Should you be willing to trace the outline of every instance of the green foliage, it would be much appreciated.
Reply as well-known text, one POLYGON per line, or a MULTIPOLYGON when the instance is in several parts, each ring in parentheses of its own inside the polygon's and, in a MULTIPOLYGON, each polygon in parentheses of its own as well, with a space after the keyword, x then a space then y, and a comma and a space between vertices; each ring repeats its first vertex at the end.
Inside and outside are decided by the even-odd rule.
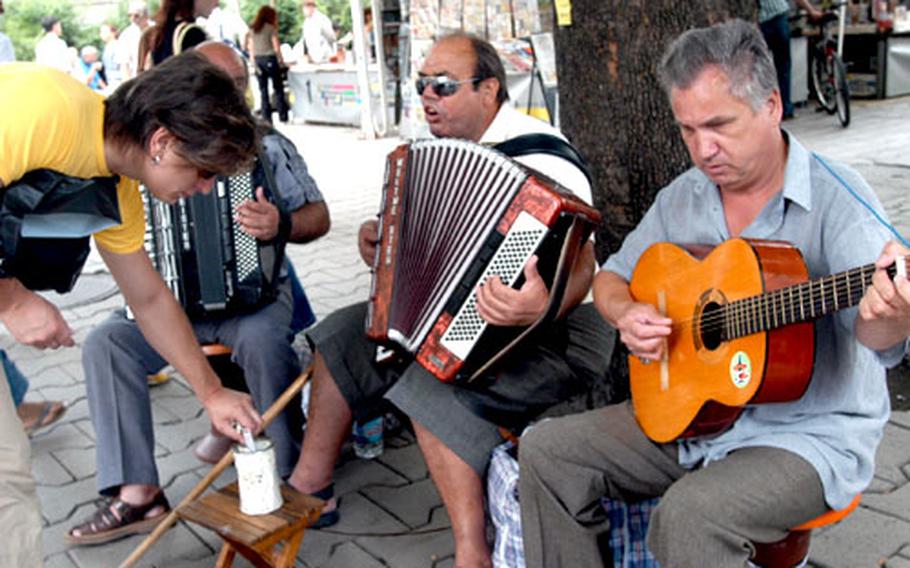
POLYGON ((112 13, 105 19, 103 23, 107 23, 113 25, 118 31, 118 33, 122 33, 124 29, 129 26, 131 22, 127 14, 128 8, 128 0, 122 0, 118 3, 116 11, 112 13))
POLYGON ((351 13, 349 0, 317 0, 317 5, 321 11, 329 17, 338 31, 338 37, 340 37, 352 29, 351 13))
POLYGON ((13 43, 18 61, 34 61, 34 46, 44 34, 40 21, 46 16, 55 16, 60 19, 63 30, 63 38, 68 45, 79 48, 90 43, 100 47, 101 43, 96 25, 88 25, 81 22, 71 3, 58 0, 8 0, 4 2, 5 11, 3 27, 13 43))

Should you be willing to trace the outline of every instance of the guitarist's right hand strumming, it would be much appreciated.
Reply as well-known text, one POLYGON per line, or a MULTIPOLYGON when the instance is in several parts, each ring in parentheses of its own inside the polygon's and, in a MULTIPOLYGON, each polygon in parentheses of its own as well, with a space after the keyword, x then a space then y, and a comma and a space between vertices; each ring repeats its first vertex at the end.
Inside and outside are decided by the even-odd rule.
POLYGON ((628 283, 616 274, 608 272, 599 272, 595 278, 593 289, 595 304, 601 315, 619 331, 621 340, 629 350, 632 355, 644 361, 658 361, 664 356, 666 339, 671 333, 672 320, 661 315, 655 306, 645 303, 635 302, 630 296, 628 283))
POLYGON ((665 354, 666 337, 670 336, 672 320, 661 315, 653 305, 641 303, 631 302, 618 320, 616 326, 620 333, 620 338, 632 354, 644 362, 659 361, 665 354))

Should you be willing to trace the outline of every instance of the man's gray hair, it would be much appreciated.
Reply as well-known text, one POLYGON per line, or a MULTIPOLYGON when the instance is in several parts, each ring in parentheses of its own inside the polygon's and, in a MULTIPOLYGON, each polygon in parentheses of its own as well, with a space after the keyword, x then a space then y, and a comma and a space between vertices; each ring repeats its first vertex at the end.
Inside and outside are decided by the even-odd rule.
POLYGON ((669 97, 672 88, 687 89, 707 66, 718 66, 730 80, 731 93, 746 102, 756 111, 766 102, 774 90, 778 89, 777 77, 772 57, 757 25, 738 19, 734 19, 708 27, 689 30, 672 42, 663 57, 659 69, 660 82, 669 97))

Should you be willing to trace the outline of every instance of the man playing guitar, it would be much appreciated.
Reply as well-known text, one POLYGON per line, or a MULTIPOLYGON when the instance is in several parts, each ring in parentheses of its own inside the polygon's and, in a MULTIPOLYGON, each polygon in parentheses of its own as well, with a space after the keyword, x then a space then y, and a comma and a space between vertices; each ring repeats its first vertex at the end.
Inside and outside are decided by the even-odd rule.
MULTIPOLYGON (((875 267, 858 309, 843 309, 815 321, 815 356, 806 392, 795 401, 745 406, 732 426, 722 433, 657 443, 647 438, 628 403, 542 423, 522 438, 520 456, 520 491, 527 566, 590 566, 602 560, 600 543, 608 527, 600 501, 603 496, 627 500, 663 496, 649 523, 648 546, 662 567, 744 566, 753 552, 752 542, 775 542, 785 537, 788 530, 829 510, 843 508, 868 485, 873 475, 875 450, 890 412, 884 369, 902 358, 910 328, 910 286, 904 276, 890 277, 885 270, 899 254, 896 245, 887 245, 875 267)), ((648 246, 662 241, 716 246, 734 237, 788 241, 800 251, 811 279, 874 262, 887 240, 887 233, 860 201, 883 213, 875 194, 855 171, 838 163, 829 169, 780 126, 782 107, 773 62, 756 26, 740 20, 687 32, 671 44, 660 65, 661 78, 694 166, 661 191, 640 224, 603 266, 594 283, 595 302, 602 315, 618 329, 633 358, 655 368, 665 364, 679 328, 695 324, 666 318, 666 306, 636 301, 630 284, 635 266, 648 246), (859 200, 842 186, 852 186, 859 200)), ((733 352, 718 365, 722 380, 743 384, 766 369, 749 367, 747 354, 733 352)), ((681 377, 665 370, 662 379, 668 384, 686 379, 708 380, 714 377, 681 377)))

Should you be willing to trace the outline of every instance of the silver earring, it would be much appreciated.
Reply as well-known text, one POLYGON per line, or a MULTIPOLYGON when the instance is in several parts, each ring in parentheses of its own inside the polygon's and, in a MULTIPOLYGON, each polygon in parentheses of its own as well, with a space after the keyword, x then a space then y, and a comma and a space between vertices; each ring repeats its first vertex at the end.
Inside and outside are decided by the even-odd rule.
POLYGON ((155 165, 159 165, 160 164, 162 159, 160 155, 156 155, 153 157, 153 161, 155 165))

